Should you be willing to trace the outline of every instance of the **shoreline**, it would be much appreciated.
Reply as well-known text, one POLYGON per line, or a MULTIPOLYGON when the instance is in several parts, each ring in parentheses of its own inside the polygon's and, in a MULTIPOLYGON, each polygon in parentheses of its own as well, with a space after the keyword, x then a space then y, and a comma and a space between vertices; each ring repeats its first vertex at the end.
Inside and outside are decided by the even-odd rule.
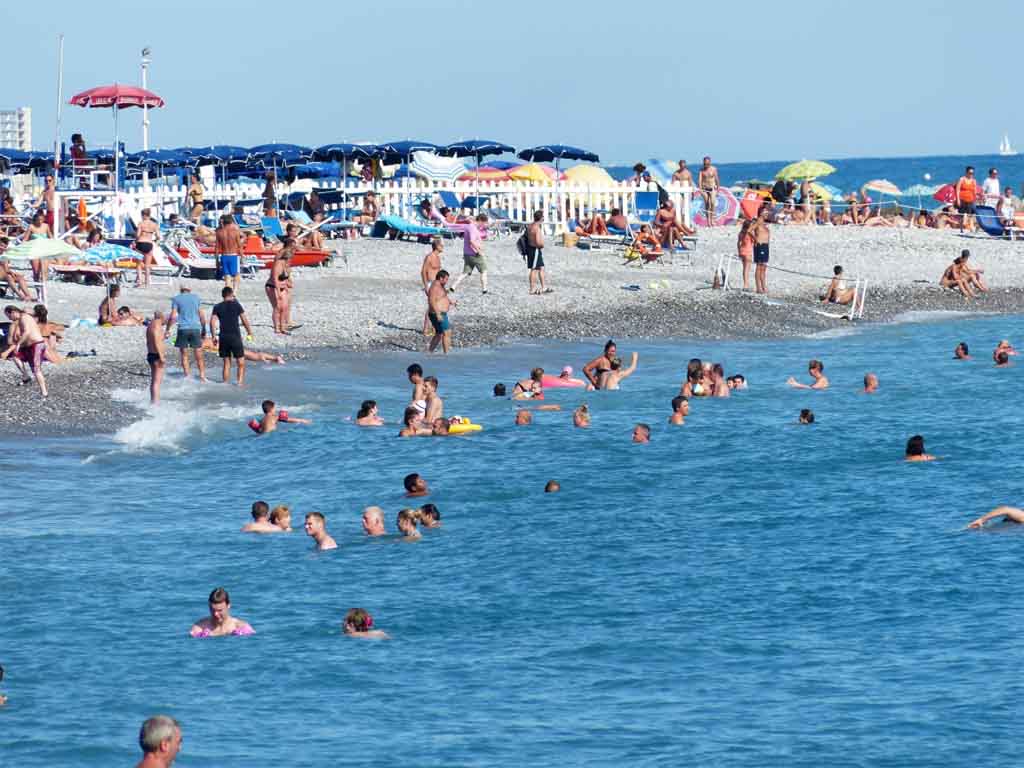
MULTIPOLYGON (((948 233, 781 227, 773 232, 773 261, 790 272, 769 273, 769 299, 738 290, 711 290, 710 281, 721 254, 734 247, 735 227, 701 230, 702 241, 691 265, 657 265, 641 269, 624 267, 613 253, 548 246, 544 253, 555 292, 541 297, 526 294, 526 270, 510 239, 488 244, 490 293, 482 297, 477 276, 469 277, 453 296, 459 303, 452 311, 453 351, 536 340, 573 342, 597 338, 640 338, 674 340, 777 340, 798 338, 849 326, 850 322, 818 313, 843 311, 835 305, 822 305, 816 299, 825 282, 798 272, 822 275, 838 260, 852 277, 862 273, 871 281, 864 318, 853 322, 862 328, 890 323, 909 312, 954 312, 968 315, 1024 315, 1024 246, 996 241, 967 240, 948 233), (931 282, 962 247, 970 247, 992 290, 971 302, 931 282)), ((261 279, 243 282, 239 296, 253 322, 256 341, 246 347, 283 354, 289 360, 316 359, 318 351, 408 351, 426 358, 426 342, 421 330, 425 302, 418 280, 419 264, 428 247, 415 243, 361 240, 341 243, 348 263, 325 270, 296 270, 296 323, 303 325, 290 337, 273 336, 261 279)), ((110 434, 146 411, 112 397, 113 390, 148 388, 144 332, 139 326, 104 329, 79 326, 69 330, 60 351, 97 352, 97 357, 83 357, 45 369, 52 395, 44 402, 34 386, 18 387, 18 375, 10 362, 0 368, 0 438, 110 434)), ((104 293, 100 287, 55 283, 50 288, 50 316, 59 323, 93 315, 104 293)), ((150 315, 156 307, 166 311, 180 281, 172 285, 123 290, 121 300, 141 314, 150 315)), ((206 312, 219 297, 220 282, 183 280, 202 300, 206 312)), ((461 242, 447 241, 442 263, 453 274, 461 267, 461 242)), ((168 377, 180 376, 175 350, 168 345, 168 377)), ((208 369, 219 379, 217 356, 207 355, 208 369)))

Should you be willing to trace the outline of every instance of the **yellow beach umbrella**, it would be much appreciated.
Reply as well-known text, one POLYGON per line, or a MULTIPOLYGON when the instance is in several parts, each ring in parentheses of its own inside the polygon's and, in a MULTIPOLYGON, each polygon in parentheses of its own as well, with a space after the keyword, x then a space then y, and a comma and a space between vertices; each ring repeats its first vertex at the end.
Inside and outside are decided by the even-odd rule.
POLYGON ((810 160, 805 159, 788 165, 779 171, 774 178, 787 181, 801 180, 812 178, 818 178, 829 175, 837 170, 834 167, 822 161, 810 160))
POLYGON ((592 165, 578 165, 570 168, 565 171, 565 178, 567 182, 571 184, 595 186, 609 185, 614 183, 613 179, 603 167, 592 165))
POLYGON ((827 202, 833 200, 834 198, 833 194, 821 184, 815 182, 810 184, 811 193, 814 198, 820 202, 827 202))
POLYGON ((512 169, 507 173, 511 179, 519 181, 527 181, 537 183, 553 183, 553 169, 549 172, 545 167, 535 163, 528 163, 512 169))

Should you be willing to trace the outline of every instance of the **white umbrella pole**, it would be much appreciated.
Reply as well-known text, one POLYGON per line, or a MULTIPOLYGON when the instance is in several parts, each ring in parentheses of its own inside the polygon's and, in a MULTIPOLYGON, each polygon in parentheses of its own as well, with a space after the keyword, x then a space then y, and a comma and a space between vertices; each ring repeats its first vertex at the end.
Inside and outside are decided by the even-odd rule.
POLYGON ((118 122, 118 108, 116 104, 113 106, 114 114, 114 173, 115 177, 114 182, 114 189, 115 193, 119 191, 119 160, 118 143, 119 139, 118 122))

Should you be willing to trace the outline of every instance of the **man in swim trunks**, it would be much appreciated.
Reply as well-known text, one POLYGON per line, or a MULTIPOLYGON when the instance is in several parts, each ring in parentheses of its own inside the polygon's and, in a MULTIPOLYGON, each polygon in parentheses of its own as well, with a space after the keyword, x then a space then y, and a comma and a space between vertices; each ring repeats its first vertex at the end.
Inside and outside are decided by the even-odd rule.
POLYGON ((693 179, 692 174, 688 168, 685 160, 678 160, 678 169, 672 175, 671 180, 674 184, 693 186, 693 179))
POLYGON ((152 405, 159 404, 160 388, 165 369, 165 355, 164 340, 165 332, 163 311, 156 310, 146 330, 147 352, 147 362, 151 373, 150 392, 152 405))
POLYGON ((143 758, 134 768, 170 768, 178 755, 182 744, 182 737, 180 724, 174 718, 164 715, 158 715, 148 719, 142 724, 139 734, 139 744, 143 752, 143 758))
POLYGON ((169 335, 171 326, 177 322, 177 332, 174 344, 179 351, 181 366, 186 378, 190 378, 189 349, 192 349, 201 382, 207 382, 203 350, 203 341, 206 335, 206 320, 199 297, 192 293, 189 287, 182 282, 179 294, 171 300, 171 310, 167 322, 165 338, 169 335))
POLYGON ((421 497, 429 495, 430 492, 426 481, 417 473, 411 473, 404 478, 403 484, 406 491, 405 497, 421 497))
POLYGON ((616 357, 617 347, 614 341, 610 340, 605 344, 603 353, 601 355, 587 363, 581 370, 590 383, 591 388, 597 388, 599 384, 601 374, 611 370, 611 366, 612 360, 616 357))
POLYGON ((820 390, 828 388, 829 382, 823 373, 823 363, 813 358, 808 364, 808 371, 813 380, 812 384, 808 385, 796 381, 795 377, 790 377, 787 381, 788 385, 794 388, 801 389, 809 389, 820 390))
POLYGON ((136 237, 133 247, 142 255, 136 262, 137 277, 135 287, 149 287, 151 269, 155 261, 153 252, 159 229, 158 225, 151 217, 151 212, 148 207, 141 210, 141 220, 137 228, 136 237))
POLYGON ((698 177, 698 185, 705 202, 705 212, 709 227, 714 227, 714 216, 716 208, 717 192, 720 185, 719 175, 716 167, 712 166, 710 157, 705 156, 698 177))
POLYGON ((22 384, 32 381, 27 372, 31 371, 40 387, 41 396, 45 398, 49 396, 46 381, 42 371, 42 363, 46 353, 46 344, 36 320, 32 315, 13 305, 9 305, 3 310, 12 324, 7 347, 0 355, 0 359, 7 359, 13 356, 15 364, 22 376, 22 384))
POLYGON ((241 528, 241 532, 264 533, 281 533, 283 529, 269 521, 270 509, 268 504, 264 501, 257 501, 252 504, 251 510, 252 520, 241 528))
POLYGON ((689 412, 689 403, 686 397, 679 395, 672 399, 671 403, 672 407, 672 413, 668 420, 669 424, 676 425, 685 425, 685 418, 689 412))
POLYGON ((428 307, 428 319, 435 331, 434 335, 428 345, 428 353, 434 352, 440 343, 444 354, 448 354, 451 344, 451 333, 448 312, 451 306, 455 306, 456 302, 448 297, 446 286, 449 278, 448 272, 442 269, 437 272, 436 276, 427 293, 428 307))
POLYGON ((384 521, 384 511, 379 507, 375 506, 371 506, 364 509, 362 516, 362 524, 364 532, 369 536, 373 537, 386 535, 386 531, 384 521))
POLYGON ((444 412, 443 401, 437 393, 438 383, 438 378, 431 376, 423 378, 425 405, 424 423, 431 424, 437 419, 443 418, 444 412))
POLYGON ((632 442, 637 443, 643 443, 645 444, 650 442, 650 426, 644 423, 638 423, 634 428, 632 434, 632 442))
POLYGON ((222 360, 222 381, 227 384, 230 376, 231 359, 234 358, 237 368, 237 386, 244 386, 245 365, 244 347, 239 322, 243 324, 250 339, 252 335, 251 325, 243 307, 236 299, 233 290, 228 286, 222 289, 223 301, 214 306, 210 322, 211 335, 218 335, 219 329, 218 355, 222 360))
MULTIPOLYGON (((420 276, 424 294, 428 296, 430 287, 442 267, 441 257, 443 250, 443 239, 436 236, 431 239, 431 250, 425 257, 421 266, 420 276)), ((423 331, 424 336, 428 336, 431 326, 429 320, 429 312, 424 316, 423 331)))
POLYGON ((621 359, 617 357, 612 360, 610 370, 602 375, 600 379, 599 389, 608 390, 618 390, 620 382, 632 374, 636 369, 638 361, 638 353, 634 351, 632 355, 631 365, 623 370, 621 359))
POLYGON ((757 293, 767 294, 767 286, 766 277, 769 258, 770 230, 766 218, 769 206, 762 205, 750 229, 751 234, 754 240, 753 260, 755 265, 755 289, 757 293))
POLYGON ((484 252, 483 241, 487 226, 487 215, 479 214, 476 218, 475 223, 471 223, 464 228, 464 267, 462 273, 452 286, 450 290, 454 292, 465 278, 472 274, 475 269, 480 275, 482 293, 487 295, 487 264, 484 252))
POLYGON ((543 211, 537 210, 533 216, 533 221, 527 228, 527 239, 526 260, 529 273, 528 278, 529 294, 551 293, 552 289, 547 287, 545 280, 543 253, 544 244, 543 221, 544 216, 543 211), (535 287, 538 280, 540 287, 535 287))
POLYGON ((326 526, 326 518, 322 513, 316 512, 312 512, 306 515, 304 528, 307 535, 314 539, 316 550, 332 550, 337 548, 336 541, 327 533, 326 526))
POLYGON ((966 166, 964 175, 959 178, 955 186, 955 200, 957 208, 961 215, 961 233, 964 229, 973 230, 974 215, 976 210, 976 202, 978 194, 977 181, 975 177, 975 171, 973 166, 966 166))
POLYGON ((240 258, 244 250, 244 238, 239 228, 232 217, 228 215, 221 215, 220 223, 216 231, 215 256, 219 261, 226 287, 233 285, 236 290, 239 286, 240 276, 240 258))

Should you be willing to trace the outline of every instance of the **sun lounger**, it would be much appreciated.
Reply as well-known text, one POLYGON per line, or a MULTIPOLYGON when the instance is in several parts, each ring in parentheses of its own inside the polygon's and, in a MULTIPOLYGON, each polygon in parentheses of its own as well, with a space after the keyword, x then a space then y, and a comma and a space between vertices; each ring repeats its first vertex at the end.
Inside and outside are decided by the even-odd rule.
MULTIPOLYGON (((30 280, 26 280, 26 284, 29 289, 35 291, 35 301, 47 306, 46 291, 47 283, 30 280)), ((16 287, 6 281, 0 280, 0 298, 17 297, 16 287)))
POLYGON ((1022 236, 1023 230, 1016 227, 1005 227, 1002 223, 997 214, 996 209, 990 206, 977 206, 975 214, 977 226, 990 236, 1014 240, 1022 236))
POLYGON ((398 216, 380 216, 374 225, 371 236, 377 238, 391 237, 393 239, 400 239, 406 237, 422 238, 440 235, 444 232, 441 228, 423 225, 408 221, 398 216))

